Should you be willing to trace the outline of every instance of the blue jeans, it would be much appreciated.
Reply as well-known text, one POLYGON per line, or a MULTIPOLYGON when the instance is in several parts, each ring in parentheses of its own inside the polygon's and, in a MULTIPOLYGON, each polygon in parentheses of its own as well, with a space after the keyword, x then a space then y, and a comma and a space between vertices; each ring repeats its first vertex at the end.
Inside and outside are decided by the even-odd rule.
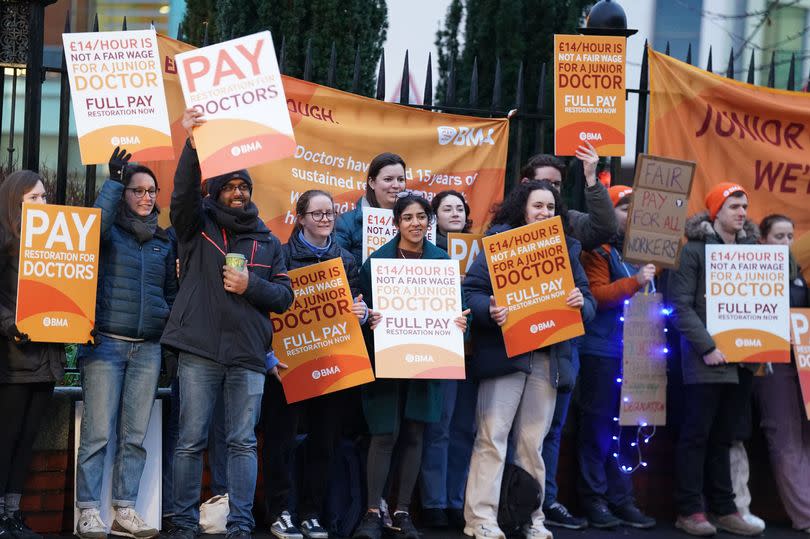
POLYGON ((209 428, 208 439, 208 463, 210 471, 210 488, 213 496, 222 495, 227 494, 227 471, 228 467, 227 460, 227 442, 225 422, 224 399, 222 393, 217 400, 211 424, 209 428))
POLYGON ((443 382, 444 400, 440 421, 425 425, 423 452, 420 480, 420 489, 423 508, 444 508, 462 509, 470 459, 475 438, 475 413, 478 387, 476 382, 464 380, 448 380, 443 382))
POLYGON ((99 508, 105 456, 111 432, 117 427, 117 445, 113 469, 112 502, 115 507, 131 507, 135 505, 141 478, 147 455, 143 446, 157 389, 161 361, 160 344, 155 341, 134 343, 99 335, 96 346, 81 346, 78 354, 84 403, 77 463, 76 490, 78 508, 99 508))
POLYGON ((179 358, 180 400, 179 437, 174 460, 174 489, 175 515, 173 522, 178 528, 196 530, 199 520, 199 507, 203 462, 203 452, 207 444, 210 425, 219 394, 223 395, 227 450, 227 488, 229 499, 228 534, 240 530, 251 532, 255 526, 252 509, 257 477, 257 442, 254 430, 259 418, 265 377, 262 373, 239 367, 228 367, 182 351, 179 358))
POLYGON ((164 415, 163 446, 162 489, 162 516, 165 517, 174 515, 173 489, 173 462, 179 431, 179 381, 176 376, 172 381, 171 386, 170 413, 164 415))

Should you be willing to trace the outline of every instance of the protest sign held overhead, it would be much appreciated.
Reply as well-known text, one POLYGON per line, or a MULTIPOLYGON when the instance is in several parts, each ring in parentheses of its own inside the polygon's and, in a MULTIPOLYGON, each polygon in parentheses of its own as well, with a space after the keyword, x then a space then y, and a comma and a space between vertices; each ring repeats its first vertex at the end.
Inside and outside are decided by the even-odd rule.
POLYGON ((16 318, 17 328, 34 342, 83 343, 91 340, 91 331, 94 327, 99 258, 99 248, 101 224, 101 213, 99 209, 52 205, 23 204, 16 318))
POLYGON ((271 35, 267 31, 179 54, 175 58, 186 105, 202 113, 207 122, 193 130, 203 178, 208 178, 236 170, 254 166, 293 155, 296 146, 271 35))
POLYGON ((284 391, 288 404, 373 381, 374 377, 358 319, 350 310, 353 300, 342 260, 337 258, 288 272, 295 296, 294 304, 284 314, 271 314, 273 329, 273 350, 279 361, 288 365, 288 369, 279 370, 284 391))
POLYGON ((497 306, 508 306, 508 317, 502 329, 508 357, 512 357, 585 334, 579 309, 566 306, 566 298, 575 286, 561 219, 557 216, 483 238, 483 245, 497 306))
POLYGON ((798 373, 803 400, 807 419, 810 420, 810 309, 805 308, 803 309, 791 309, 791 330, 795 362, 798 373))
POLYGON ((82 164, 106 164, 114 147, 125 147, 135 160, 170 160, 174 157, 156 33, 152 30, 78 33, 66 33, 62 35, 82 164))

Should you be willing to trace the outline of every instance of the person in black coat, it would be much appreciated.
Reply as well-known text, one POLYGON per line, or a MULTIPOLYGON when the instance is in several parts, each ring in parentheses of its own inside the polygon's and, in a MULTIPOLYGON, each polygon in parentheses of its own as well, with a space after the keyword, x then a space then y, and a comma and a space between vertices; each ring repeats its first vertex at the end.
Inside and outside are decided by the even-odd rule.
POLYGON ((30 342, 27 335, 20 333, 15 323, 16 313, 22 207, 22 203, 46 203, 46 192, 41 177, 35 172, 24 170, 11 173, 0 185, 0 413, 3 423, 0 439, 0 535, 8 534, 21 539, 32 539, 40 537, 25 525, 19 511, 19 506, 37 432, 53 392, 54 385, 62 379, 64 373, 65 355, 64 345, 60 344, 30 342))

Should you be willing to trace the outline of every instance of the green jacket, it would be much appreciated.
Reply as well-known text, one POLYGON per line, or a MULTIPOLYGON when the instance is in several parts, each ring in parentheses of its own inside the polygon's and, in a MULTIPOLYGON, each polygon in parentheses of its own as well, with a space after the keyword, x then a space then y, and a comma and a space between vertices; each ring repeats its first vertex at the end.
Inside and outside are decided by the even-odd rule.
MULTIPOLYGON (((361 391, 364 415, 370 431, 374 435, 390 434, 398 431, 402 418, 401 409, 405 419, 430 423, 439 421, 443 405, 443 397, 440 380, 379 379, 372 383, 362 386, 361 391)), ((360 285, 364 300, 373 309, 370 258, 393 259, 397 258, 397 247, 400 239, 398 235, 381 247, 368 258, 360 270, 360 285)), ((449 259, 447 253, 425 239, 422 259, 431 260, 449 259)), ((369 352, 373 362, 374 345, 372 332, 366 331, 366 340, 369 352)))

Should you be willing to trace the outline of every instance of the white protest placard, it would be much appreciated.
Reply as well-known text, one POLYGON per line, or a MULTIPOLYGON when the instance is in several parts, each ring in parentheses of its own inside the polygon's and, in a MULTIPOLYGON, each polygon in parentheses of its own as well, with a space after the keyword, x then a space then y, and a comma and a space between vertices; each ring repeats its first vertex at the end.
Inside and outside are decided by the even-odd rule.
MULTIPOLYGON (((396 236, 398 232, 398 228, 394 225, 393 214, 393 210, 387 209, 364 206, 362 210, 363 214, 363 232, 362 255, 363 263, 374 252, 396 236)), ((425 239, 435 244, 436 232, 436 222, 434 218, 429 227, 425 239)))

